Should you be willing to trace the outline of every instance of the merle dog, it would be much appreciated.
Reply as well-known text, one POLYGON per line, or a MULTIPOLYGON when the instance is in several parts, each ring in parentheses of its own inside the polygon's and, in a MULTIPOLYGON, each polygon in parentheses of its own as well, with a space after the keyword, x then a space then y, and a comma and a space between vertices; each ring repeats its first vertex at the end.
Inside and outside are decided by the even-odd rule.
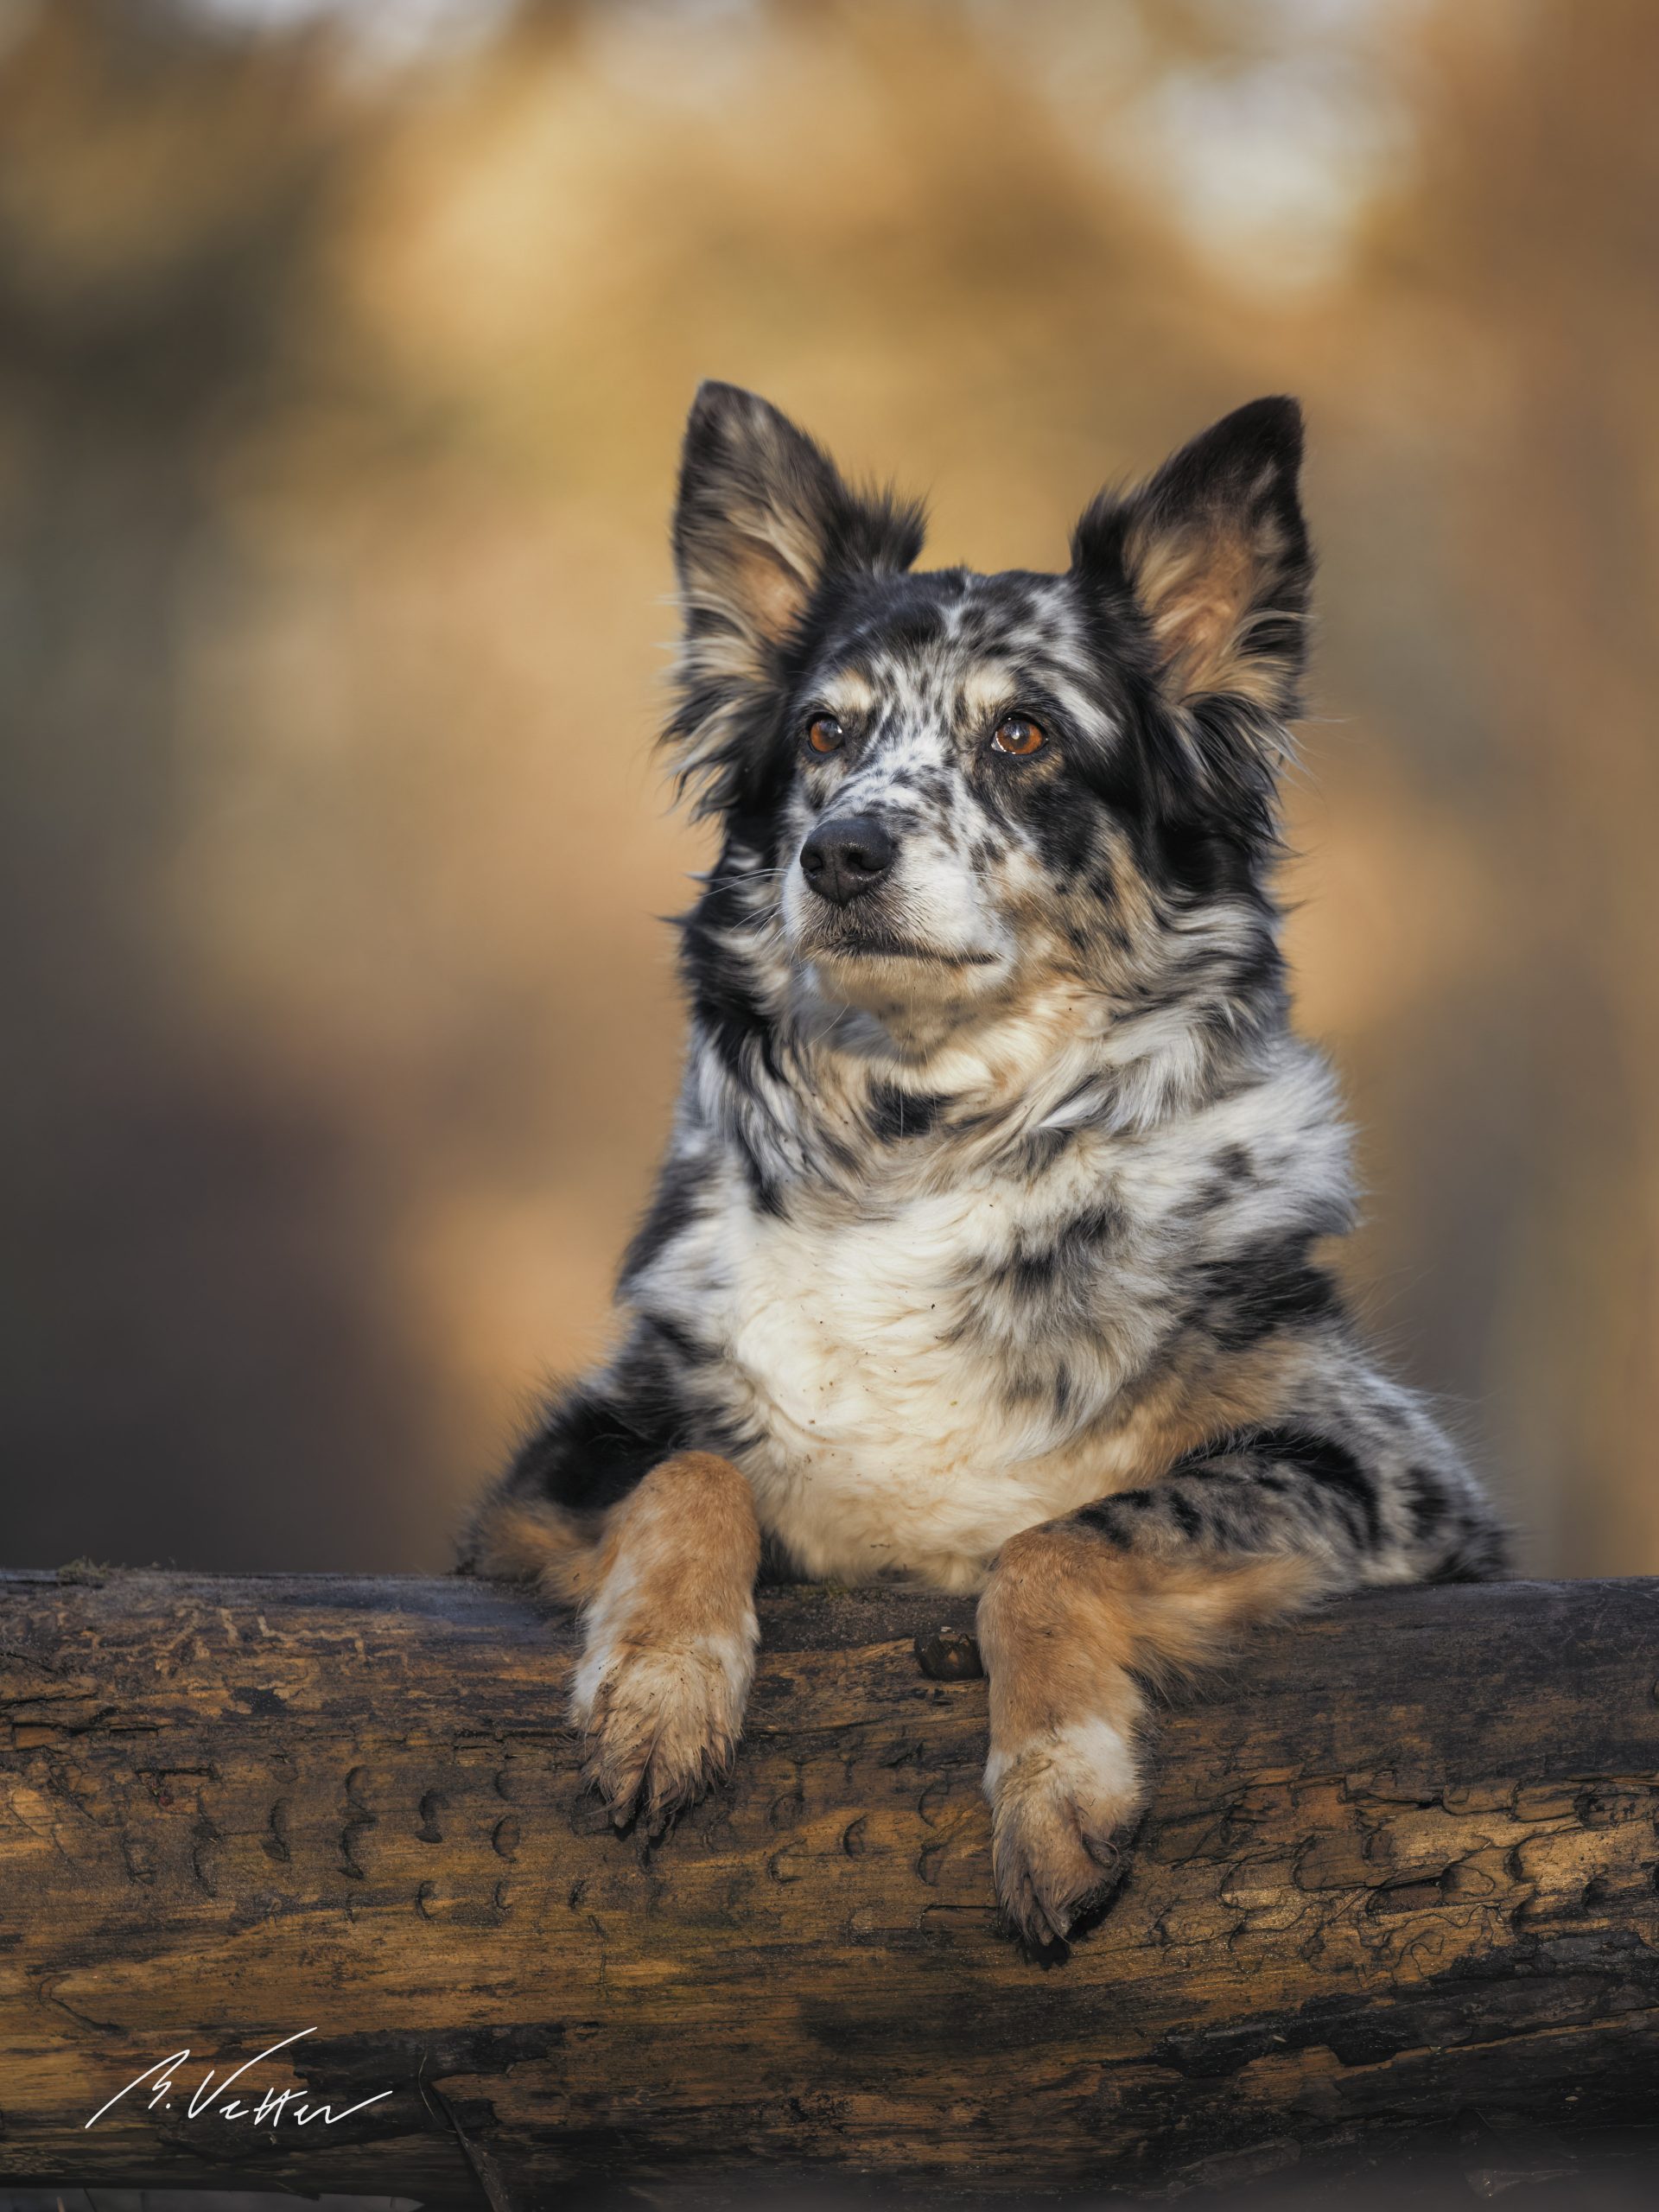
POLYGON ((752 1592, 763 1548, 794 1573, 861 1582, 894 1574, 976 1592, 989 1690, 995 1880, 1009 1919, 1029 1942, 1050 1944, 1111 1889, 1144 1796, 1137 1732, 1148 1681, 1203 1661, 1238 1626, 1359 1586, 1497 1573, 1503 1541, 1489 1505, 1419 1399, 1377 1370, 1314 1247, 1352 1222, 1349 1153, 1329 1071, 1291 1032, 1273 892, 1276 784, 1303 664, 1312 560, 1297 493, 1301 418, 1289 398, 1260 399, 1210 429, 1138 490, 1089 506, 1062 574, 915 571, 924 530, 916 508, 849 488, 823 450, 760 398, 709 383, 691 410, 673 530, 684 626, 667 747, 721 842, 683 936, 690 1031, 683 1090, 655 1198, 622 1264, 614 1354, 557 1397, 473 1521, 463 1562, 583 1607, 587 1635, 572 1708, 590 1735, 590 1776, 616 1815, 663 1823, 728 1763, 740 1732, 758 1635, 752 1592))

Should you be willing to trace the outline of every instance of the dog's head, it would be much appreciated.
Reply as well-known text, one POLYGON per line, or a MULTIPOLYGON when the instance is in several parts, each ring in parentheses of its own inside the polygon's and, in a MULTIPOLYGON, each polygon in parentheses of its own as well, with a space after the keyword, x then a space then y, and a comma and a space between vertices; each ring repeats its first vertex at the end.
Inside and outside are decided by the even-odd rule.
POLYGON ((701 808, 727 820, 726 879, 796 970, 830 1000, 881 1010, 902 1003, 963 1007, 1057 973, 1094 983, 1133 981, 1137 945, 1202 911, 1262 903, 1284 720, 1295 710, 1312 563, 1296 492, 1302 429, 1294 400, 1263 398, 1225 417, 1133 493, 1096 498, 1074 531, 1070 566, 1059 574, 912 570, 924 536, 918 509, 849 488, 823 451, 766 402, 728 385, 700 390, 687 429, 673 537, 686 618, 670 744, 701 808))

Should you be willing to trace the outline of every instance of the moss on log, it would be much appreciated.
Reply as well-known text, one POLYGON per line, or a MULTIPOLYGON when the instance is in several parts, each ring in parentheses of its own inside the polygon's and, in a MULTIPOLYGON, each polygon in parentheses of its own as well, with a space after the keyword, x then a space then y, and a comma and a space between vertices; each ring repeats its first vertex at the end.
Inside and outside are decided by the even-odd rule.
POLYGON ((479 2202, 480 2176, 517 2203, 620 2179, 652 2185, 808 2171, 950 2190, 1157 2188, 1429 2137, 1465 2113, 1560 2129, 1649 2124, 1659 2058, 1659 1583, 1523 1584, 1373 1595, 1251 1640, 1236 1667, 1162 1725, 1160 1784, 1126 1891, 1064 1966, 1033 1966, 996 1932, 982 1797, 985 1684, 964 1670, 968 1604, 910 1591, 767 1592, 764 1654, 736 1777, 660 1844, 616 1836, 578 1785, 578 1746, 561 1719, 572 1634, 503 1592, 458 1580, 209 1577, 120 1572, 99 1580, 0 1577, 0 2171, 11 2180, 397 2191, 441 2204, 479 2202), (354 2117, 247 2116, 263 2094, 288 2087, 354 2117), (301 2037, 242 2076, 229 2114, 201 2087, 287 2036, 301 2037), (84 2123, 132 2078, 186 2049, 154 2105, 149 2082, 84 2123))

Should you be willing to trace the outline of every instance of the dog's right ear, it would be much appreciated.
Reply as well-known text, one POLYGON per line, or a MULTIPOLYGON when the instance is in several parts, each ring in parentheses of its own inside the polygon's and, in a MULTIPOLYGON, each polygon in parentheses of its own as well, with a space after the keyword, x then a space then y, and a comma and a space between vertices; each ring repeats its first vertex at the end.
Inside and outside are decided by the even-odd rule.
POLYGON ((685 435, 672 537, 685 623, 677 666, 678 707, 664 741, 675 755, 679 784, 696 787, 697 813, 721 812, 741 803, 766 749, 770 712, 822 593, 840 576, 901 572, 916 558, 924 540, 921 510, 886 494, 861 495, 849 488, 823 448, 762 398, 729 385, 705 381, 696 395, 685 435))

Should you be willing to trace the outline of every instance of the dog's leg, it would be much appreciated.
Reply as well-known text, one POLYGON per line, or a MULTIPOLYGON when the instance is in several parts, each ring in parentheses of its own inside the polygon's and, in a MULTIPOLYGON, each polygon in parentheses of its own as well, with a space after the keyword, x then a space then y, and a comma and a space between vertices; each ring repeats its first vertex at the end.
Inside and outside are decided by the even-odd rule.
POLYGON ((1144 1682, 1198 1666, 1217 1654, 1232 1629, 1286 1613, 1357 1585, 1388 1555, 1386 1580, 1498 1571, 1497 1537, 1489 1527, 1456 1522, 1468 1495, 1457 1478, 1430 1513, 1422 1486, 1434 1478, 1365 1465, 1354 1450, 1315 1433, 1284 1430, 1181 1463, 1156 1484, 1110 1496, 1069 1517, 1025 1530, 1002 1547, 979 1605, 979 1637, 989 1680, 990 1749, 985 1786, 993 1806, 994 1872, 999 1897, 1016 1931, 1039 1947, 1063 1939, 1079 1916, 1104 1902, 1122 1878, 1145 1793, 1136 1732, 1145 1707, 1144 1682))
POLYGON ((657 1830, 728 1767, 740 1732, 759 1635, 753 1595, 760 1543, 751 1491, 737 1468, 715 1455, 687 1451, 658 1462, 609 1509, 582 1511, 510 1490, 486 1503, 464 1544, 467 1571, 529 1582, 541 1599, 582 1609, 585 1641, 570 1688, 569 1713, 588 1739, 584 1777, 597 1788, 620 1827, 638 1812, 657 1830))
POLYGON ((758 1639, 753 1592, 760 1545, 752 1492, 728 1459, 679 1445, 697 1423, 660 1330, 640 1325, 607 1367, 561 1392, 461 1535, 461 1569, 530 1583, 541 1599, 583 1610, 586 1646, 572 1681, 571 1715, 588 1733, 588 1773, 622 1825, 639 1808, 659 1825, 728 1764, 741 1726, 758 1639))
POLYGON ((656 1831, 728 1769, 741 1726, 759 1636, 753 1592, 760 1557, 760 1536, 750 1486, 734 1465, 712 1454, 688 1451, 658 1464, 609 1514, 584 1597, 584 1649, 571 1687, 570 1715, 588 1733, 587 1775, 622 1827, 638 1812, 656 1831))

